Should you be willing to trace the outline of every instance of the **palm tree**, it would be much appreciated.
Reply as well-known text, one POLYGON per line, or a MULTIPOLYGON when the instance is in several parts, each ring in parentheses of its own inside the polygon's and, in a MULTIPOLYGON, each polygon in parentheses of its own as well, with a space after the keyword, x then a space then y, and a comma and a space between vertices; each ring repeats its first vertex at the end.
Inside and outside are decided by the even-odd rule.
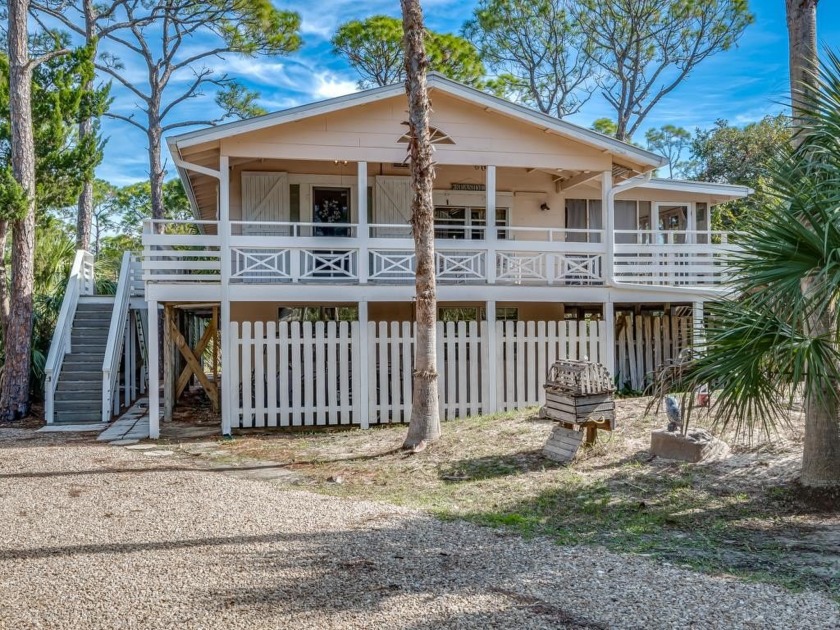
POLYGON ((725 427, 732 424, 738 433, 769 432, 781 416, 781 406, 798 392, 804 394, 805 434, 801 483, 813 487, 840 487, 840 297, 840 145, 840 57, 829 51, 826 62, 814 80, 814 89, 802 95, 800 147, 785 147, 771 168, 772 190, 777 202, 750 219, 741 240, 743 250, 730 261, 735 271, 729 298, 709 308, 709 326, 703 355, 695 361, 688 374, 687 392, 702 383, 716 383, 720 389, 716 404, 716 420, 725 427))
POLYGON ((406 83, 409 111, 408 124, 409 128, 412 199, 412 222, 416 259, 416 331, 412 410, 409 429, 403 448, 416 448, 439 439, 441 433, 438 406, 438 386, 436 364, 436 312, 437 308, 434 243, 434 218, 432 194, 434 175, 429 129, 429 102, 426 84, 426 74, 429 63, 425 49, 423 15, 419 0, 400 0, 403 18, 406 83))

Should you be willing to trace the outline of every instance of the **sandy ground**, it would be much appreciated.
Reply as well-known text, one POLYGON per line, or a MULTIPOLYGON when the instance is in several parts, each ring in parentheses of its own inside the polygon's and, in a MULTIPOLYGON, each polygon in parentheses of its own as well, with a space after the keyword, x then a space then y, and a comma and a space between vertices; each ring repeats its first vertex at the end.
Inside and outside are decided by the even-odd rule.
POLYGON ((830 599, 815 593, 794 594, 775 587, 701 575, 682 569, 591 548, 560 547, 540 538, 532 540, 462 522, 443 522, 404 508, 285 489, 270 480, 210 468, 185 453, 160 447, 145 451, 98 445, 89 437, 35 436, 30 430, 0 429, 0 518, 5 532, 0 542, 0 628, 634 628, 835 628, 840 626, 840 609, 830 599))

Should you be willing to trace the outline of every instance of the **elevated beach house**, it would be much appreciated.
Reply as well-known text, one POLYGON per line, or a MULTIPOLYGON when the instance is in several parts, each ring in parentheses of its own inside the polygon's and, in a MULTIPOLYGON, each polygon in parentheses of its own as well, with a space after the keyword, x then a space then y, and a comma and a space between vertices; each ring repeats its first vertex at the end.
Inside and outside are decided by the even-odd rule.
MULTIPOLYGON (((53 357, 54 421, 60 421, 60 393, 78 322, 108 319, 99 378, 103 420, 148 387, 152 435, 157 434, 159 412, 166 419, 191 381, 202 386, 221 413, 221 431, 254 426, 360 425, 407 421, 411 402, 414 266, 407 153, 406 100, 402 84, 370 90, 169 138, 169 149, 192 205, 193 220, 146 222, 140 257, 127 255, 119 294, 109 302, 85 289, 85 253, 77 262, 78 300, 68 306, 60 338, 68 341, 53 357)), ((703 303, 718 296, 727 271, 723 258, 732 246, 726 234, 711 230, 715 205, 750 194, 746 187, 656 178, 654 174, 667 160, 648 151, 475 90, 437 75, 429 76, 436 169, 434 191, 439 317, 438 355, 442 412, 446 418, 539 404, 547 367, 556 357, 587 358, 604 363, 622 388, 641 389, 652 371, 677 357, 701 333, 703 303)))

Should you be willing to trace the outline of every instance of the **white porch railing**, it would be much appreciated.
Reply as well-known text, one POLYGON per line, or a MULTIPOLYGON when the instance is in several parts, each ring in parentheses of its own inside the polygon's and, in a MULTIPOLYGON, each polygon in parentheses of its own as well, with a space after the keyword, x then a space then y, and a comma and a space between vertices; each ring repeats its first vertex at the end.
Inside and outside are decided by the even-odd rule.
POLYGON ((54 400, 56 388, 65 356, 71 352, 72 327, 78 303, 80 296, 93 295, 94 291, 94 260, 92 254, 84 250, 78 250, 73 263, 45 365, 45 416, 47 424, 52 424, 54 420, 54 400))
POLYGON ((125 252, 123 256, 119 278, 110 322, 109 331, 102 367, 102 421, 106 423, 110 420, 114 403, 115 389, 119 373, 120 361, 125 337, 124 332, 126 327, 129 308, 129 303, 132 291, 131 273, 132 256, 130 252, 125 252))
POLYGON ((673 286, 718 286, 729 278, 728 258, 737 250, 737 246, 729 242, 729 234, 722 232, 694 231, 617 231, 614 259, 615 280, 622 283, 673 286), (628 242, 632 237, 636 237, 636 242, 628 242))
POLYGON ((218 221, 146 220, 144 224, 143 237, 143 277, 145 281, 168 282, 219 283, 221 279, 221 242, 217 232, 218 221))
MULTIPOLYGON (((231 284, 268 283, 411 284, 414 280, 415 258, 410 225, 372 224, 361 230, 357 224, 333 224, 233 221, 228 240, 231 284)), ((489 229, 482 225, 460 226, 436 226, 436 267, 438 283, 543 286, 602 286, 605 282, 606 233, 602 230, 583 230, 543 227, 502 226, 489 229)), ((726 257, 733 249, 726 233, 705 231, 618 230, 615 234, 614 276, 619 283, 677 286, 715 286, 726 278, 726 257)), ((144 236, 144 279, 148 282, 179 283, 220 283, 222 248, 217 222, 149 221, 144 236)))

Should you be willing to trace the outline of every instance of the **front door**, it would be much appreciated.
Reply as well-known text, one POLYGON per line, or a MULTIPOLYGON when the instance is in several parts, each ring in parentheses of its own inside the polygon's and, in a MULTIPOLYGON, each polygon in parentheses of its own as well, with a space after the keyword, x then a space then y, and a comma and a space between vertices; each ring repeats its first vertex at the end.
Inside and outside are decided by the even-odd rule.
POLYGON ((313 206, 312 211, 313 223, 319 224, 314 229, 314 236, 333 236, 346 237, 350 236, 350 228, 345 225, 350 223, 350 189, 334 187, 314 187, 312 193, 313 206), (332 227, 322 224, 340 224, 336 227, 332 227))

